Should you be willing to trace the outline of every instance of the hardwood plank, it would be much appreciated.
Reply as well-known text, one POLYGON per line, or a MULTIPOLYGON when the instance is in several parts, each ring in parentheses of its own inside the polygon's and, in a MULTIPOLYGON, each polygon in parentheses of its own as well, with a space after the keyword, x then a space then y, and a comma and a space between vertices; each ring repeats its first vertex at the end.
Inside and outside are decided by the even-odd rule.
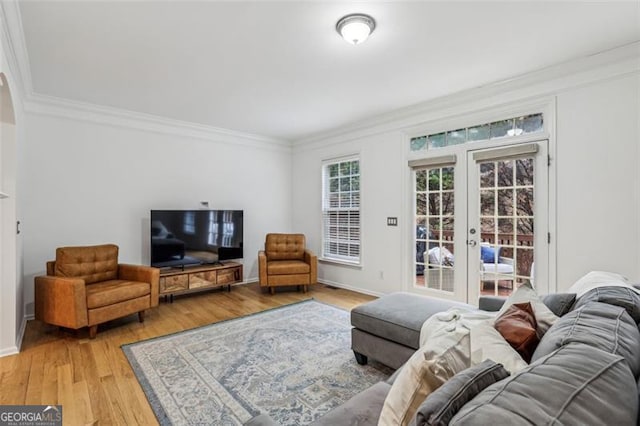
POLYGON ((63 406, 63 419, 66 424, 76 425, 79 424, 79 406, 82 404, 78 404, 74 395, 73 388, 73 374, 71 364, 65 364, 57 367, 58 398, 59 404, 63 406))
POLYGON ((91 412, 95 422, 100 422, 103 424, 115 424, 114 420, 108 407, 104 402, 108 399, 105 390, 102 386, 91 345, 87 344, 81 344, 80 347, 82 354, 83 367, 85 371, 86 385, 87 396, 91 407, 91 412))
MULTIPOLYGON (((88 384, 85 380, 73 383, 72 387, 72 391, 74 398, 73 404, 72 405, 75 412, 75 418, 79 422, 75 424, 89 425, 98 423, 98 422, 93 413, 91 399, 88 384)), ((65 412, 67 405, 63 407, 63 413, 65 424, 67 421, 66 412, 65 412)))
POLYGON ((13 370, 8 372, 3 375, 3 381, 0 387, 3 390, 0 393, 0 404, 24 404, 26 396, 32 358, 30 353, 23 356, 17 355, 12 355, 18 359, 16 359, 13 370))
POLYGON ((217 290, 176 297, 174 303, 161 302, 158 307, 147 311, 144 323, 139 323, 135 314, 100 326, 96 339, 89 339, 87 330, 63 330, 35 321, 28 321, 21 353, 0 359, 0 404, 63 404, 64 424, 134 424, 149 425, 158 424, 155 416, 120 346, 125 344, 182 331, 312 298, 348 310, 375 297, 341 289, 335 289, 322 285, 311 286, 308 293, 298 292, 295 287, 278 289, 273 296, 254 284, 233 286, 231 292, 217 290))
POLYGON ((44 380, 44 375, 45 355, 43 351, 39 351, 32 356, 32 365, 30 370, 29 379, 27 386, 24 404, 32 404, 34 405, 41 404, 44 380))

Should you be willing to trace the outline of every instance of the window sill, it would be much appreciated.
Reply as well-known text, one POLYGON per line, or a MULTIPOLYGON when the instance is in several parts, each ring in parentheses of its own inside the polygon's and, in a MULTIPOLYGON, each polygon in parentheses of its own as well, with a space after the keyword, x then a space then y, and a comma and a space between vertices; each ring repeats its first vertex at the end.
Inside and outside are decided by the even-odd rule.
POLYGON ((351 262, 347 261, 329 258, 318 258, 318 261, 322 263, 333 264, 341 266, 345 266, 350 267, 356 269, 362 269, 362 263, 351 262))

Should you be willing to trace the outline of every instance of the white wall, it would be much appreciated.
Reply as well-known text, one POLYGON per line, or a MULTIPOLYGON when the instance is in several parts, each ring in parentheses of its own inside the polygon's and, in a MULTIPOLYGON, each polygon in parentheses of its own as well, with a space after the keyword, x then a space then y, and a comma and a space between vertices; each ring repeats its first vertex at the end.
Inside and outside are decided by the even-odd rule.
POLYGON ((557 150, 558 285, 559 289, 567 288, 578 278, 591 270, 615 271, 635 281, 640 281, 638 258, 639 252, 639 219, 638 202, 640 181, 638 160, 640 141, 638 122, 640 118, 639 100, 640 76, 636 74, 564 92, 558 95, 557 150))
POLYGON ((625 61, 624 72, 608 65, 602 69, 557 78, 512 88, 507 84, 489 94, 480 89, 477 97, 472 94, 438 100, 443 110, 427 107, 419 114, 397 114, 389 120, 372 121, 367 125, 294 144, 293 162, 294 202, 293 230, 308 235, 314 249, 320 254, 321 236, 321 160, 359 152, 362 159, 362 269, 326 263, 319 265, 319 279, 336 285, 376 294, 402 290, 410 287, 410 277, 403 273, 411 260, 411 240, 401 236, 409 231, 401 213, 403 204, 410 205, 411 197, 404 146, 407 142, 406 129, 450 117, 461 116, 508 103, 526 102, 534 96, 546 96, 557 102, 556 118, 557 134, 550 134, 553 160, 551 171, 551 195, 557 193, 557 200, 550 200, 557 229, 555 234, 556 270, 550 272, 560 292, 588 271, 596 269, 616 271, 640 282, 639 195, 640 180, 638 163, 640 139, 638 124, 640 113, 638 102, 640 76, 637 59, 630 65, 625 61), (398 228, 386 227, 386 216, 399 216, 400 222, 398 228))
POLYGON ((362 267, 346 266, 336 266, 320 262, 319 267, 319 280, 323 282, 365 291, 372 294, 381 294, 400 289, 400 277, 402 272, 401 233, 402 227, 387 227, 385 219, 389 216, 401 217, 402 194, 403 160, 404 152, 401 147, 404 138, 397 131, 320 147, 310 151, 297 152, 294 156, 293 167, 293 181, 294 207, 293 230, 306 234, 309 247, 319 255, 321 251, 321 225, 322 221, 321 208, 321 167, 323 160, 351 154, 359 154, 361 163, 361 252, 362 267))
POLYGON ((219 142, 37 114, 28 112, 25 159, 28 169, 24 182, 24 214, 22 221, 24 249, 25 298, 28 313, 33 313, 33 276, 45 273, 45 262, 54 258, 56 246, 114 243, 120 246, 120 261, 149 264, 149 209, 198 209, 200 201, 209 201, 211 209, 244 209, 244 276, 249 280, 257 277, 257 252, 263 245, 266 232, 290 232, 292 218, 291 169, 291 153, 288 147, 266 145, 257 149, 254 144, 219 142))

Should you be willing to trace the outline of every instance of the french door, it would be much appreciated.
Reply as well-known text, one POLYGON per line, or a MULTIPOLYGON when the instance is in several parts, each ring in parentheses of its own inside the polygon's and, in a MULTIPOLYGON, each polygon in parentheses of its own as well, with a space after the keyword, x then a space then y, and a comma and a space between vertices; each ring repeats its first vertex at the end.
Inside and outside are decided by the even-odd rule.
POLYGON ((549 224, 547 140, 528 143, 475 150, 466 149, 449 164, 436 164, 414 169, 415 219, 415 288, 432 295, 476 304, 479 295, 508 295, 521 284, 530 280, 541 293, 547 292, 548 261, 549 224))

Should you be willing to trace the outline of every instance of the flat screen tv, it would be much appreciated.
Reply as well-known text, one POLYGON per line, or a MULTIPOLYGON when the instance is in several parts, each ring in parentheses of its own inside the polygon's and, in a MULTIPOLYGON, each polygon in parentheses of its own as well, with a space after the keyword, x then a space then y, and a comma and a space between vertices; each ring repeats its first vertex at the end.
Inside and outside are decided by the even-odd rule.
POLYGON ((158 267, 182 267, 192 265, 215 264, 225 260, 238 259, 243 258, 243 210, 151 210, 150 223, 151 266, 158 267))

